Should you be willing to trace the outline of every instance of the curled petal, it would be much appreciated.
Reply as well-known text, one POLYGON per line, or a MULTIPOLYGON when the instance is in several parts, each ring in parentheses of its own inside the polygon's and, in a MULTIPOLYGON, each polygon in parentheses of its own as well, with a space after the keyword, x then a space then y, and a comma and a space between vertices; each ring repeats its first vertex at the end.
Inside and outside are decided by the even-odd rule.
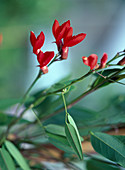
POLYGON ((99 67, 100 68, 105 68, 108 57, 107 53, 104 53, 101 59, 101 63, 99 67))
POLYGON ((59 23, 55 18, 55 20, 52 27, 52 31, 55 38, 56 40, 57 36, 57 30, 59 27, 59 23))
POLYGON ((97 64, 98 56, 95 54, 91 54, 88 58, 84 56, 82 58, 84 64, 90 67, 91 70, 94 69, 97 64))
POLYGON ((76 45, 82 41, 83 41, 86 36, 86 34, 82 33, 80 34, 79 34, 70 38, 68 42, 67 40, 65 44, 64 42, 64 46, 71 47, 76 45))
POLYGON ((30 34, 30 41, 32 46, 34 46, 36 41, 36 37, 33 31, 31 31, 30 34))
POLYGON ((36 55, 37 54, 37 50, 40 49, 43 45, 45 40, 45 36, 43 32, 41 32, 37 38, 35 43, 33 47, 33 51, 36 55))

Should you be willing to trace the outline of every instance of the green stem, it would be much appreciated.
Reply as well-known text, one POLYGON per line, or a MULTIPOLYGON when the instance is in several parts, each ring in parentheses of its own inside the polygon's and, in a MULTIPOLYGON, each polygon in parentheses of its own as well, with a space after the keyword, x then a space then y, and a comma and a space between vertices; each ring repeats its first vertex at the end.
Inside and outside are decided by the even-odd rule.
MULTIPOLYGON (((110 80, 108 79, 111 79, 125 70, 125 67, 115 73, 109 77, 108 77, 101 82, 91 89, 90 89, 79 96, 77 97, 68 104, 67 106, 68 110, 70 108, 78 102, 83 98, 90 94, 91 93, 95 91, 102 85, 106 82, 110 80)), ((61 108, 50 115, 46 115, 48 116, 42 118, 42 121, 44 121, 49 118, 59 113, 64 110, 64 107, 61 108)))
POLYGON ((66 103, 66 101, 64 96, 64 92, 62 92, 62 97, 64 105, 66 115, 65 118, 65 124, 67 121, 66 117, 68 116, 67 108, 66 103))
POLYGON ((38 123, 42 129, 43 131, 44 127, 37 115, 33 109, 31 110, 33 111, 35 118, 36 116, 36 119, 38 123))
POLYGON ((114 58, 113 58, 107 62, 107 65, 116 59, 120 57, 125 55, 125 53, 124 53, 120 55, 118 54, 116 54, 114 58))
POLYGON ((37 76, 31 85, 28 89, 24 96, 22 100, 18 106, 16 110, 16 114, 14 115, 17 115, 18 111, 20 108, 22 104, 24 104, 27 98, 29 93, 37 81, 41 76, 42 72, 40 68, 38 75, 37 76))

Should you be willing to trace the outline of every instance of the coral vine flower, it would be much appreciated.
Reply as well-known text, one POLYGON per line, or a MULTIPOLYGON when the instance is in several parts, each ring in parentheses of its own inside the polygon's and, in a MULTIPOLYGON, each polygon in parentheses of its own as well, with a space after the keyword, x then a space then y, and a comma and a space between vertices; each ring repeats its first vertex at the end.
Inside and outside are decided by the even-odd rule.
POLYGON ((31 44, 33 47, 33 53, 37 55, 39 53, 40 49, 43 45, 45 40, 45 36, 43 32, 41 31, 42 32, 38 35, 37 39, 36 37, 34 33, 34 32, 31 31, 30 34, 30 40, 31 44))
POLYGON ((54 56, 54 51, 47 51, 44 53, 41 51, 40 51, 37 56, 37 59, 40 65, 39 66, 41 70, 42 70, 44 74, 48 73, 48 67, 47 66, 53 58, 54 56))
POLYGON ((91 70, 94 69, 97 64, 98 56, 95 54, 91 54, 88 58, 84 56, 82 58, 84 64, 90 67, 91 70))
POLYGON ((70 27, 70 20, 69 20, 65 22, 60 26, 59 27, 59 22, 56 20, 55 20, 53 25, 52 30, 54 36, 56 40, 56 45, 57 43, 58 50, 61 55, 61 59, 67 59, 68 55, 68 51, 69 51, 68 47, 71 47, 76 45, 82 41, 83 41, 86 36, 86 34, 82 33, 75 36, 73 36, 73 29, 74 28, 70 27), (62 40, 63 38, 63 42, 62 40))

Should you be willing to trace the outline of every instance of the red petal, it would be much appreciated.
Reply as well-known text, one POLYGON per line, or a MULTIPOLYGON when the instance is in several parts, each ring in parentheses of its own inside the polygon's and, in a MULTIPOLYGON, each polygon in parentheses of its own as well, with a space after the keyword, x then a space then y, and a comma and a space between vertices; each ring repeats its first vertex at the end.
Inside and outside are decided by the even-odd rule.
POLYGON ((55 20, 52 27, 52 31, 55 38, 55 40, 57 36, 56 32, 57 34, 57 30, 59 27, 59 23, 55 18, 55 20))
POLYGON ((37 38, 35 43, 33 47, 33 52, 36 53, 36 51, 42 47, 44 43, 45 39, 45 36, 43 32, 41 32, 37 38))
POLYGON ((104 53, 101 59, 101 64, 106 64, 108 57, 107 53, 104 53))
POLYGON ((48 65, 54 56, 54 51, 46 51, 44 54, 45 58, 44 65, 48 65))
POLYGON ((98 56, 95 54, 91 54, 88 58, 84 56, 82 58, 85 65, 89 66, 91 70, 94 69, 97 64, 98 56))
POLYGON ((74 28, 70 27, 66 29, 64 37, 64 44, 67 43, 72 36, 73 32, 73 29, 74 28))
POLYGON ((40 64, 40 66, 41 68, 45 66, 47 66, 54 56, 54 52, 52 51, 48 51, 44 53, 43 53, 41 50, 37 56, 37 59, 40 64))
POLYGON ((57 35, 56 40, 57 42, 63 38, 65 33, 66 29, 70 27, 70 20, 67 21, 60 26, 57 30, 57 35))
POLYGON ((43 62, 44 60, 44 53, 41 51, 40 51, 37 56, 37 61, 38 59, 39 64, 43 62))
POLYGON ((88 58, 84 56, 82 58, 84 64, 89 66, 88 63, 88 58))
POLYGON ((80 34, 79 34, 75 36, 72 37, 72 39, 71 37, 69 41, 64 44, 64 46, 71 47, 75 45, 76 45, 82 41, 83 41, 86 36, 86 34, 82 33, 80 34))
POLYGON ((34 46, 34 45, 36 41, 36 37, 33 31, 31 31, 30 34, 30 41, 32 46, 34 46))

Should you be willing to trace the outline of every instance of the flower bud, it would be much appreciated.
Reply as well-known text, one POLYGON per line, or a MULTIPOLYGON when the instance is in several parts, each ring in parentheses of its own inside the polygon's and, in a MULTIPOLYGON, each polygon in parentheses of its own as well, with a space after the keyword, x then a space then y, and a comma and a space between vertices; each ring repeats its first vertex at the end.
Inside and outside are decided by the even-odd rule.
POLYGON ((101 59, 101 63, 99 67, 100 69, 105 68, 108 57, 107 53, 104 53, 101 59))
POLYGON ((125 57, 117 63, 117 65, 121 65, 121 66, 125 64, 125 57))

